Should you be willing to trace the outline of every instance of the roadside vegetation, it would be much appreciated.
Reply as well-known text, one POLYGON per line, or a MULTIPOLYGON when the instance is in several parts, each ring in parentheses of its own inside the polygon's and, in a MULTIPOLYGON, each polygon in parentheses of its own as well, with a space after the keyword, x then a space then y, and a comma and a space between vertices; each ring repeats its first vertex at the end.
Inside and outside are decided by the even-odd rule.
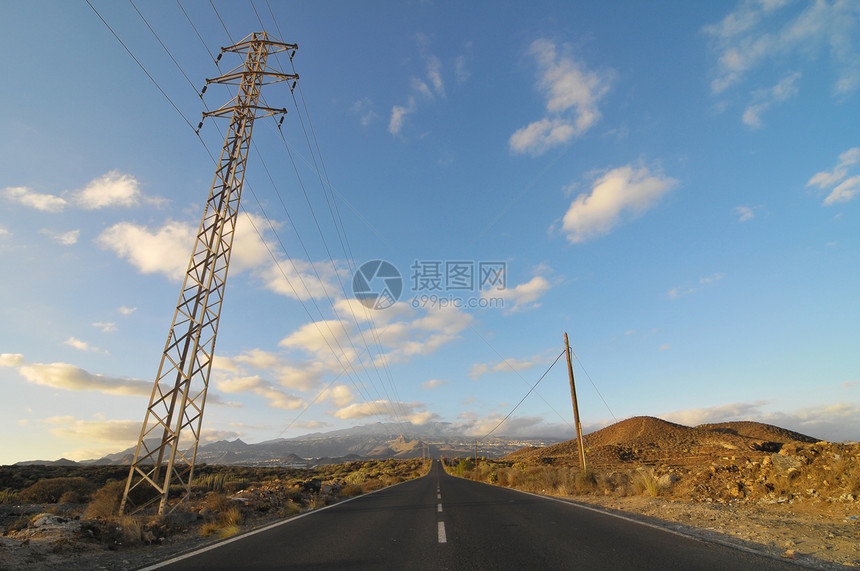
POLYGON ((563 496, 645 496, 696 502, 766 504, 770 503, 803 502, 822 507, 834 504, 860 506, 860 444, 814 443, 797 443, 782 445, 779 452, 717 456, 710 462, 692 465, 674 464, 618 464, 581 470, 570 462, 546 463, 480 459, 476 467, 472 459, 456 459, 446 464, 446 470, 451 474, 477 481, 543 494, 563 496))
POLYGON ((191 500, 173 512, 162 516, 150 515, 119 516, 118 511, 129 467, 117 466, 0 466, 0 533, 7 538, 18 539, 26 545, 33 541, 48 541, 57 549, 100 550, 167 544, 193 537, 227 538, 245 529, 314 509, 423 475, 429 470, 430 462, 421 459, 405 460, 390 459, 323 466, 311 469, 202 466, 196 467, 191 500))

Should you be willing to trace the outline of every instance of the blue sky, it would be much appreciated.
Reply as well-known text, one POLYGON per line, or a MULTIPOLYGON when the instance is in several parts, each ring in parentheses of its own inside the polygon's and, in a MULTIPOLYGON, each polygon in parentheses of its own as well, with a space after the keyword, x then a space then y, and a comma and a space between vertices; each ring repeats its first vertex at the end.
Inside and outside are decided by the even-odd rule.
MULTIPOLYGON (((3 2, 0 107, 5 135, 0 143, 0 377, 5 440, 0 463, 39 458, 93 458, 135 443, 213 172, 226 121, 207 119, 198 139, 191 125, 232 96, 218 85, 197 96, 205 81, 242 63, 238 55, 226 54, 217 68, 210 54, 260 28, 300 47, 292 62, 301 79, 294 98, 283 85, 265 88, 267 103, 288 109, 281 137, 271 118, 257 121, 204 421, 204 438, 259 441, 380 421, 449 421, 480 438, 506 416, 562 350, 565 330, 573 339, 582 421, 589 431, 632 415, 652 415, 687 424, 745 419, 762 420, 831 440, 857 439, 860 429, 860 255, 860 6, 853 2, 749 1, 736 3, 600 2, 531 3, 214 1, 203 0, 114 2, 90 0, 128 52, 86 2, 3 2), (387 260, 402 273, 403 291, 397 304, 368 311, 352 295, 352 272, 369 260, 387 260), (505 263, 505 287, 416 289, 413 278, 462 263, 505 263)), ((498 434, 571 436, 572 411, 565 367, 560 361, 498 434)), ((269 64, 292 72, 285 58, 269 64)))

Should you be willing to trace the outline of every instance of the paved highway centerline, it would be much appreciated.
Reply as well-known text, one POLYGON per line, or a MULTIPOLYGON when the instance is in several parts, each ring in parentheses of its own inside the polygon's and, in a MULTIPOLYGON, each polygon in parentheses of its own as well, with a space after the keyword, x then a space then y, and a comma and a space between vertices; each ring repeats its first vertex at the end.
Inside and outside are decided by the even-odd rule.
POLYGON ((444 522, 440 521, 438 524, 438 543, 447 543, 447 539, 446 534, 444 522))
POLYGON ((437 510, 440 514, 443 511, 441 502, 439 503, 437 507, 437 510))

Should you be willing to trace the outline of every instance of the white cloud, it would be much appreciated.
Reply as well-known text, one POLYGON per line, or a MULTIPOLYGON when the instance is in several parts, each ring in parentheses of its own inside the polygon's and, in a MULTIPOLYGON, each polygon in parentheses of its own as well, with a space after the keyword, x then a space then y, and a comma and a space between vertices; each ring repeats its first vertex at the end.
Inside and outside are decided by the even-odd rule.
POLYGON ((671 349, 671 345, 667 344, 664 344, 659 347, 659 351, 665 351, 671 349))
POLYGON ((84 351, 99 352, 104 351, 98 347, 92 346, 86 342, 79 340, 74 337, 71 337, 65 341, 64 340, 64 344, 72 347, 79 350, 84 351))
POLYGON ((79 441, 91 441, 117 443, 132 443, 138 440, 142 423, 138 420, 82 420, 69 416, 58 416, 45 419, 44 422, 54 427, 49 430, 53 435, 63 438, 79 441))
POLYGON ((542 353, 531 357, 522 359, 508 358, 502 360, 485 363, 479 363, 473 364, 470 370, 470 376, 474 379, 486 374, 501 372, 528 370, 539 364, 546 363, 546 354, 542 353))
POLYGON ((258 375, 243 377, 237 377, 221 380, 215 380, 216 387, 221 391, 229 394, 244 393, 252 393, 262 397, 269 401, 269 406, 281 409, 294 410, 299 408, 305 403, 300 397, 290 394, 259 376, 258 375))
POLYGON ((853 147, 840 154, 838 158, 838 162, 832 171, 824 171, 817 173, 808 181, 807 186, 817 186, 822 189, 835 185, 844 179, 848 173, 850 167, 860 162, 860 147, 853 147))
POLYGON ((7 235, 11 234, 10 233, 5 227, 0 226, 0 236, 7 235))
POLYGON ((405 417, 408 421, 415 425, 422 425, 431 422, 439 420, 440 418, 438 414, 428 411, 420 411, 409 414, 405 417))
MULTIPOLYGON (((152 229, 148 227, 130 222, 120 222, 104 230, 95 240, 100 247, 113 252, 121 258, 126 260, 143 273, 160 273, 174 280, 181 280, 185 275, 196 237, 197 227, 189 223, 168 220, 162 227, 152 229)), ((261 240, 255 228, 265 229, 265 221, 260 217, 249 215, 238 216, 230 265, 231 275, 250 268, 257 268, 271 260, 269 250, 261 240)))
POLYGON ((76 205, 84 209, 90 210, 116 206, 129 207, 138 206, 143 196, 139 189, 139 183, 133 176, 113 170, 91 181, 82 189, 72 193, 72 198, 76 205))
POLYGON ((362 126, 367 126, 375 120, 379 118, 378 114, 374 110, 372 102, 369 98, 366 97, 355 102, 352 107, 352 112, 358 116, 362 126))
POLYGON ((583 193, 577 196, 563 218, 562 229, 571 243, 581 243, 595 237, 607 234, 616 226, 621 223, 622 214, 627 213, 629 218, 638 217, 656 204, 660 198, 676 186, 678 181, 657 172, 653 173, 646 167, 636 167, 632 165, 627 165, 606 172, 593 183, 590 194, 583 193))
POLYGON ((115 322, 95 322, 90 325, 96 328, 100 329, 103 333, 111 333, 117 331, 117 327, 115 322))
POLYGON ((135 312, 138 309, 135 307, 120 306, 118 310, 122 316, 128 316, 135 312))
POLYGON ((511 149, 516 152, 523 153, 527 152, 536 156, 555 146, 565 143, 575 135, 575 128, 565 120, 558 118, 544 118, 518 130, 510 137, 509 144, 511 149))
POLYGON ((482 291, 482 298, 486 299, 497 298, 504 300, 506 312, 510 313, 522 310, 535 308, 541 306, 537 302, 543 294, 547 292, 552 287, 548 280, 541 276, 535 276, 529 281, 518 285, 512 288, 500 289, 494 289, 486 291, 482 291))
POLYGON ((734 213, 739 216, 738 222, 745 222, 754 219, 755 215, 755 207, 743 206, 738 206, 733 209, 734 213))
POLYGON ((357 397, 349 386, 341 384, 324 389, 320 394, 319 400, 324 401, 329 401, 335 404, 335 406, 344 407, 355 401, 357 397))
POLYGON ((801 75, 798 71, 781 80, 777 85, 769 89, 756 91, 753 95, 754 101, 745 111, 742 117, 743 122, 748 126, 752 128, 759 128, 763 126, 761 115, 775 104, 784 102, 798 93, 798 89, 795 84, 801 75))
POLYGON ((195 237, 195 230, 190 224, 168 220, 162 227, 154 229, 128 222, 117 223, 103 231, 96 239, 97 244, 104 249, 112 251, 118 256, 126 260, 143 273, 160 273, 174 280, 181 280, 186 272, 195 237))
POLYGON ((117 206, 124 207, 132 207, 144 202, 158 206, 164 203, 163 199, 145 196, 140 192, 139 183, 132 175, 122 173, 116 169, 92 180, 82 189, 68 193, 69 199, 59 196, 35 192, 27 187, 8 187, 4 189, 4 193, 8 199, 23 205, 43 211, 50 212, 57 212, 61 211, 71 204, 86 210, 91 210, 117 206))
POLYGON ((437 56, 429 56, 426 58, 427 68, 427 77, 433 87, 434 92, 441 97, 445 97, 445 88, 441 70, 441 62, 437 56))
POLYGON ((829 2, 823 1, 798 3, 780 2, 763 2, 747 0, 719 23, 705 27, 704 32, 711 37, 718 57, 715 77, 712 82, 713 93, 719 93, 742 81, 746 75, 770 61, 776 63, 792 58, 803 61, 814 61, 822 53, 827 53, 838 74, 834 84, 836 94, 846 94, 856 90, 860 82, 860 56, 854 42, 860 29, 856 6, 853 2, 829 2), (786 9, 789 5, 803 7, 799 12, 789 13, 786 9))
POLYGON ((454 71, 457 82, 461 84, 466 82, 469 78, 471 76, 471 72, 468 70, 465 56, 461 55, 455 59, 455 66, 454 71))
POLYGON ((836 203, 849 201, 860 192, 860 175, 856 175, 846 179, 852 168, 860 162, 860 147, 853 147, 839 155, 837 164, 832 171, 824 171, 817 173, 807 182, 807 186, 816 186, 823 190, 829 187, 834 187, 824 200, 823 205, 830 206, 836 203))
POLYGON ((333 412, 333 416, 342 420, 367 418, 376 416, 380 417, 397 418, 402 414, 408 420, 420 424, 436 418, 435 414, 417 410, 424 408, 425 404, 417 402, 408 403, 383 399, 354 403, 333 412))
POLYGON ((707 286, 721 280, 726 276, 722 273, 716 273, 711 275, 700 278, 697 285, 693 286, 689 285, 677 286, 672 288, 668 291, 668 295, 672 300, 682 296, 697 292, 703 286, 707 286))
POLYGON ((80 234, 80 230, 75 230, 63 233, 56 233, 47 229, 43 229, 39 232, 46 235, 53 240, 60 244, 60 245, 69 246, 76 244, 80 234))
POLYGON ((107 394, 143 396, 150 396, 153 386, 152 382, 126 378, 109 377, 92 373, 70 364, 60 363, 42 364, 38 363, 26 365, 22 361, 17 370, 26 380, 35 384, 66 390, 78 391, 87 390, 97 391, 107 394))
POLYGON ((432 379, 422 383, 419 387, 423 390, 430 390, 438 388, 449 385, 451 383, 447 380, 441 379, 432 379))
POLYGON ((575 438, 575 432, 566 424, 555 424, 547 423, 544 417, 536 416, 512 416, 497 428, 503 416, 499 415, 492 415, 482 418, 472 412, 461 413, 461 418, 468 419, 464 422, 460 423, 458 427, 463 433, 482 437, 495 429, 492 436, 527 437, 540 436, 562 438, 575 438))
MULTIPOLYGON (((352 324, 341 320, 324 320, 306 324, 279 342, 280 346, 303 351, 307 353, 321 356, 331 353, 335 346, 349 345, 349 338, 353 331, 352 324)), ((347 360, 351 361, 355 354, 347 355, 347 360)))
POLYGON ((234 357, 229 357, 216 355, 212 365, 216 371, 230 375, 250 377, 249 371, 277 379, 279 385, 286 388, 303 391, 317 387, 327 369, 320 363, 302 363, 298 365, 289 362, 278 354, 258 349, 250 349, 234 357))
POLYGON ((418 78, 413 77, 411 81, 411 87, 420 94, 426 98, 431 100, 434 98, 433 93, 427 83, 423 81, 418 78))
POLYGON ((689 426, 738 420, 752 420, 774 425, 814 437, 836 442, 848 440, 856 441, 860 430, 860 403, 838 403, 805 407, 793 411, 763 412, 762 407, 767 404, 764 400, 751 403, 735 403, 712 407, 683 410, 661 415, 663 419, 689 426))
POLYGON ((329 297, 340 290, 338 275, 344 273, 343 269, 337 266, 333 267, 329 261, 319 261, 314 263, 298 259, 288 259, 278 258, 278 262, 272 261, 254 270, 254 275, 263 281, 264 287, 269 290, 284 296, 303 301, 311 299, 324 299, 329 297))
POLYGON ((538 39, 532 43, 528 53, 536 58, 539 73, 538 86, 546 98, 546 109, 549 115, 518 130, 510 137, 509 146, 513 152, 539 155, 551 148, 565 143, 589 130, 601 117, 598 107, 599 102, 608 92, 613 75, 611 71, 600 73, 588 70, 569 56, 559 54, 556 45, 548 39, 538 39))
POLYGON ((24 363, 24 359, 22 354, 2 353, 4 354, 0 354, 0 366, 7 367, 18 367, 24 363))
POLYGON ((318 428, 322 428, 332 426, 332 424, 328 422, 320 421, 309 421, 305 422, 299 423, 294 423, 292 426, 296 428, 313 429, 318 428))
POLYGON ((65 199, 57 196, 46 194, 36 192, 27 187, 7 187, 3 191, 7 199, 28 207, 47 212, 58 212, 63 210, 68 203, 65 199))
POLYGON ((860 175, 858 175, 847 179, 835 187, 831 193, 825 198, 824 205, 830 206, 836 203, 847 202, 854 198, 860 191, 860 175))
POLYGON ((394 105, 392 108, 391 118, 390 118, 388 130, 391 134, 395 135, 399 134, 403 127, 406 116, 414 112, 416 107, 414 98, 410 96, 408 105, 404 106, 394 105))

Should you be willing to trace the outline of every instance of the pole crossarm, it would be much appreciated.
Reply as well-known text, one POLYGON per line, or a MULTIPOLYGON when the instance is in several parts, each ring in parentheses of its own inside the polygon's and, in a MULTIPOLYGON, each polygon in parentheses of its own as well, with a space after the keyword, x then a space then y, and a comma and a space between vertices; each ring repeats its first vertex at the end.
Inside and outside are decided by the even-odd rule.
MULTIPOLYGON (((279 81, 299 78, 294 74, 277 74, 266 67, 266 59, 270 54, 298 47, 273 40, 266 33, 253 33, 236 45, 221 50, 246 55, 241 73, 232 74, 223 82, 239 81, 239 93, 225 106, 204 116, 230 116, 231 120, 198 231, 141 430, 119 512, 138 512, 156 504, 158 514, 164 513, 172 489, 181 500, 170 509, 180 506, 190 495, 215 345, 244 178, 253 125, 256 118, 287 111, 258 105, 261 89, 270 75, 284 76, 279 81)), ((206 82, 222 82, 223 77, 206 82)))

